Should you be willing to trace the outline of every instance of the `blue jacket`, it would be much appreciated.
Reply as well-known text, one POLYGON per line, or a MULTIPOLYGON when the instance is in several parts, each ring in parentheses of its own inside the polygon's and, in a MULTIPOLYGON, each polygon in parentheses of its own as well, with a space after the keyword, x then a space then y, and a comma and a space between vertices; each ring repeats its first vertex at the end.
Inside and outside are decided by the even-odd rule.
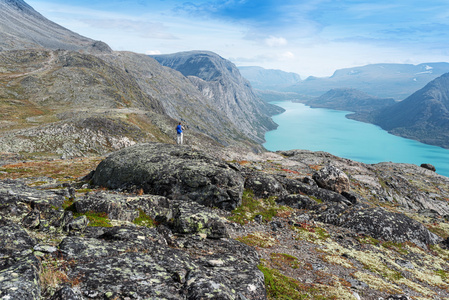
POLYGON ((180 134, 184 131, 182 131, 182 126, 181 125, 177 125, 176 129, 178 134, 180 134))

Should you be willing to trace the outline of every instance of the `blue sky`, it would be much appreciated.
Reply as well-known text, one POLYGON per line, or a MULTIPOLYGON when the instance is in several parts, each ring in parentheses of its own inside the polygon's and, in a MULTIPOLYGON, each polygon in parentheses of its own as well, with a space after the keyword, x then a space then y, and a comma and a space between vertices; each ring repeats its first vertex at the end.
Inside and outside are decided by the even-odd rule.
POLYGON ((233 62, 238 66, 259 66, 269 69, 279 69, 300 74, 304 78, 308 76, 330 76, 337 69, 376 63, 400 63, 449 62, 449 5, 447 0, 387 0, 370 1, 358 0, 225 0, 221 1, 125 0, 90 1, 86 0, 24 0, 39 12, 51 20, 71 30, 88 37, 108 43, 114 50, 153 54, 162 54, 193 50, 210 50, 233 62))

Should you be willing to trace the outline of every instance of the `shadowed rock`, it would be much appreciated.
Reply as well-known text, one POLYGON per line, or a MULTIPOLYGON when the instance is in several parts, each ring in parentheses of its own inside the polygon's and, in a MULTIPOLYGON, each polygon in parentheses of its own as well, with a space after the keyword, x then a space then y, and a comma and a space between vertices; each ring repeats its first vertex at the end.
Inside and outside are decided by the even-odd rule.
POLYGON ((142 144, 123 149, 114 153, 100 163, 93 176, 93 184, 113 189, 138 189, 142 188, 145 193, 164 196, 171 199, 188 200, 194 201, 209 207, 213 206, 228 210, 232 210, 240 204, 243 191, 243 177, 228 164, 210 157, 200 152, 181 146, 154 143, 142 144))

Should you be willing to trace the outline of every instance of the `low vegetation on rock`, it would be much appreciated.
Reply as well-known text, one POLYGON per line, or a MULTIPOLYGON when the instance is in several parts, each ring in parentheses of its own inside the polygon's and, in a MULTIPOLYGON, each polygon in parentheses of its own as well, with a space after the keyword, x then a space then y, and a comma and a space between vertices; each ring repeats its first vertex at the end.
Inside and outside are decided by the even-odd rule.
POLYGON ((152 299, 377 299, 381 297, 385 299, 442 299, 449 298, 449 266, 448 217, 449 179, 427 169, 412 165, 388 163, 368 165, 336 157, 326 153, 295 150, 257 155, 220 148, 199 150, 190 147, 159 144, 143 144, 111 155, 109 160, 117 157, 107 176, 117 184, 108 189, 98 183, 96 177, 108 160, 101 157, 66 160, 26 159, 12 155, 2 155, 0 171, 0 297, 15 299, 152 299), (241 193, 234 194, 240 199, 235 206, 218 207, 220 202, 205 202, 188 194, 202 191, 202 180, 212 191, 214 185, 225 188, 222 173, 206 171, 217 167, 222 170, 232 170, 239 178, 241 193), (140 159, 133 167, 150 171, 159 167, 162 160, 167 186, 176 187, 177 193, 154 193, 157 189, 145 189, 152 181, 151 177, 143 176, 146 180, 128 185, 122 169, 127 167, 135 151, 150 149, 139 153, 140 159), (324 174, 339 174, 347 188, 338 193, 323 187, 335 187, 335 176, 330 176, 326 185, 324 174))

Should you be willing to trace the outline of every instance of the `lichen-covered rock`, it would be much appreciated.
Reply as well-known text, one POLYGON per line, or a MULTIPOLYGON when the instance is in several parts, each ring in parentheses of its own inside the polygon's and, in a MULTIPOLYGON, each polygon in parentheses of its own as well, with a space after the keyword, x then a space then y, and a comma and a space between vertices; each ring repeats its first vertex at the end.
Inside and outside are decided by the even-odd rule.
POLYGON ((320 205, 316 200, 311 199, 311 198, 304 195, 296 194, 291 194, 293 195, 282 196, 284 197, 279 197, 276 201, 277 204, 282 205, 288 206, 293 208, 311 210, 318 209, 320 205))
POLYGON ((260 172, 254 172, 246 178, 245 185, 245 189, 248 189, 254 192, 254 196, 262 198, 267 198, 271 196, 278 196, 286 194, 285 190, 281 183, 274 178, 274 176, 270 175, 260 172))
POLYGON ((239 294, 245 297, 240 299, 267 299, 262 274, 257 267, 259 260, 257 253, 254 249, 237 241, 225 239, 212 240, 189 235, 179 237, 178 243, 183 246, 176 248, 169 247, 164 238, 157 229, 127 226, 106 229, 104 233, 96 237, 67 237, 60 245, 60 249, 66 259, 72 259, 78 262, 68 273, 69 278, 84 278, 77 288, 83 296, 90 299, 116 298, 121 299, 128 297, 132 299, 239 299, 239 294))
POLYGON ((11 255, 16 254, 32 249, 36 243, 36 241, 28 235, 28 233, 20 226, 16 224, 8 224, 0 227, 0 256, 11 255))
POLYGON ((41 267, 39 262, 34 255, 30 254, 22 257, 16 257, 9 260, 4 264, 0 264, 0 299, 25 299, 36 300, 41 299, 41 289, 39 275, 39 271, 41 267))
POLYGON ((129 209, 127 205, 127 197, 120 195, 113 195, 102 192, 98 192, 93 194, 88 194, 74 203, 77 212, 81 213, 94 212, 102 212, 107 213, 109 219, 119 220, 124 221, 132 221, 139 216, 138 211, 134 209, 129 209))
POLYGON ((208 238, 225 238, 229 236, 224 223, 217 215, 211 212, 207 211, 207 208, 201 205, 192 203, 187 203, 179 201, 174 205, 173 214, 173 228, 174 232, 184 234, 192 234, 201 233, 206 234, 208 238))
POLYGON ((82 296, 80 295, 73 289, 67 286, 64 286, 64 287, 57 291, 50 299, 51 300, 83 300, 82 296))
POLYGON ((336 167, 332 165, 327 165, 321 169, 317 172, 313 174, 313 178, 320 187, 339 193, 345 192, 349 191, 350 186, 349 183, 349 179, 347 175, 336 167))
POLYGON ((427 229, 420 223, 408 217, 404 214, 389 212, 381 208, 363 208, 358 205, 352 209, 346 211, 344 207, 338 209, 334 206, 321 213, 318 218, 321 221, 350 229, 360 234, 368 235, 374 238, 389 241, 400 243, 407 242, 411 242, 423 248, 427 247, 427 245, 435 244, 441 241, 442 239, 427 229))
POLYGON ((79 231, 84 231, 86 227, 87 227, 89 222, 86 216, 84 215, 72 220, 67 226, 67 231, 72 231, 70 230, 79 231))
POLYGON ((341 203, 348 205, 352 205, 351 201, 342 195, 336 192, 326 189, 320 187, 316 185, 307 184, 302 182, 298 180, 293 179, 285 178, 278 176, 277 180, 282 183, 283 187, 284 187, 288 194, 304 194, 310 197, 310 196, 315 198, 320 201, 328 203, 328 202, 332 202, 341 203))
POLYGON ((243 191, 243 178, 240 173, 233 169, 231 165, 184 146, 171 145, 155 143, 149 143, 129 147, 114 153, 100 163, 93 176, 93 184, 114 189, 142 189, 146 193, 165 196, 171 199, 188 200, 194 201, 209 207, 213 206, 228 210, 232 210, 240 204, 243 191))

